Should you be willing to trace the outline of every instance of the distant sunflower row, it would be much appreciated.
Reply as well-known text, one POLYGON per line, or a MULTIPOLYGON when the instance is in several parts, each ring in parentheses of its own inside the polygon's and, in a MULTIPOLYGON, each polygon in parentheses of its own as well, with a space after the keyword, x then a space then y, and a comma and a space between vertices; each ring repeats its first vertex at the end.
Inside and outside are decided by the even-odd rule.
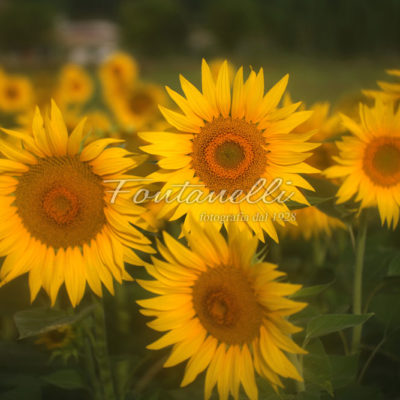
POLYGON ((100 88, 84 69, 74 64, 64 67, 52 95, 56 100, 44 114, 33 108, 34 90, 27 79, 2 74, 0 78, 1 112, 18 114, 14 124, 25 122, 19 129, 5 129, 0 148, 4 158, 0 159, 0 255, 5 257, 0 273, 1 286, 27 272, 32 302, 43 287, 54 304, 63 283, 74 308, 82 300, 87 284, 96 295, 102 296, 103 285, 112 294, 114 281, 132 280, 125 263, 144 267, 152 280, 138 280, 139 285, 158 296, 138 302, 144 315, 154 318, 148 326, 166 334, 148 347, 152 349, 174 346, 164 366, 173 366, 188 359, 182 386, 190 383, 205 369, 205 398, 209 398, 215 385, 221 399, 238 398, 241 385, 250 399, 257 399, 256 373, 268 380, 276 390, 283 386, 282 378, 304 379, 291 360, 305 352, 290 336, 300 330, 287 319, 307 305, 289 298, 301 287, 283 281, 284 273, 277 270, 277 266, 258 259, 257 248, 260 241, 278 240, 280 234, 301 232, 306 238, 346 226, 343 222, 311 206, 304 193, 315 189, 305 177, 309 174, 322 174, 340 185, 337 197, 339 204, 353 199, 360 208, 378 207, 382 222, 393 228, 398 224, 400 198, 400 120, 395 87, 389 93, 373 92, 374 106, 361 105, 357 121, 345 116, 330 116, 328 104, 317 104, 309 111, 286 95, 287 75, 265 93, 263 70, 246 72, 241 67, 236 72, 224 61, 215 73, 203 60, 201 91, 181 75, 183 95, 167 87, 168 94, 180 111, 165 107, 166 100, 159 87, 139 82, 136 61, 124 54, 117 54, 99 68, 100 88), (180 194, 187 199, 196 197, 199 190, 209 201, 162 201, 156 206, 151 201, 143 205, 132 203, 132 197, 145 187, 157 191, 161 197, 180 194), (162 230, 162 220, 177 221, 182 242, 164 232, 156 247, 150 231, 162 230), (234 222, 204 220, 203 215, 242 215, 247 217, 234 222), (290 202, 296 203, 296 219, 286 217, 293 212, 282 196, 290 193, 290 202), (143 141, 140 149, 129 144, 129 133, 143 141), (278 177, 281 183, 276 190, 269 192, 268 185, 278 177), (91 104, 98 89, 103 95, 94 108, 91 104), (8 108, 1 105, 7 92, 11 99, 8 108), (333 141, 340 134, 337 155, 333 141), (122 190, 115 187, 122 179, 126 183, 122 190), (214 193, 221 201, 210 201, 214 193), (160 120, 158 105, 165 121, 160 120))

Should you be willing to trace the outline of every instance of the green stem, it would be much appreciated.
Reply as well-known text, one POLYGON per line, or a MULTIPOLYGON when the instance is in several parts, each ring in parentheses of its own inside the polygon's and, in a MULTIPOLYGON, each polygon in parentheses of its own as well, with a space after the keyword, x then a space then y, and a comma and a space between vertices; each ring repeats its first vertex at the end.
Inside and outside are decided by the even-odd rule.
POLYGON ((367 313, 371 302, 376 294, 384 287, 386 282, 380 282, 370 293, 365 302, 363 313, 367 313))
POLYGON ((348 342, 345 335, 343 331, 342 330, 338 332, 338 333, 343 344, 343 346, 344 352, 346 356, 349 355, 349 349, 348 342))
POLYGON ((384 335, 384 337, 382 339, 373 350, 365 363, 361 371, 357 380, 357 381, 359 384, 361 383, 365 373, 376 354, 385 342, 386 340, 386 335, 384 335))
POLYGON ((92 349, 89 338, 85 336, 84 341, 84 348, 85 356, 84 358, 86 370, 87 371, 95 400, 104 400, 100 389, 100 385, 97 377, 96 370, 92 349))
POLYGON ((98 368, 99 375, 102 386, 104 400, 116 400, 114 385, 111 369, 111 365, 108 352, 105 319, 104 307, 102 299, 99 299, 93 295, 93 300, 95 307, 93 312, 94 320, 94 332, 93 345, 98 368))
MULTIPOLYGON (((367 231, 367 214, 365 210, 361 215, 360 219, 360 223, 359 230, 357 235, 356 244, 356 251, 355 266, 353 288, 353 314, 358 315, 362 313, 362 279, 364 259, 365 247, 367 231)), ((352 347, 352 354, 357 353, 359 350, 361 339, 362 329, 362 325, 358 325, 353 328, 352 347)))

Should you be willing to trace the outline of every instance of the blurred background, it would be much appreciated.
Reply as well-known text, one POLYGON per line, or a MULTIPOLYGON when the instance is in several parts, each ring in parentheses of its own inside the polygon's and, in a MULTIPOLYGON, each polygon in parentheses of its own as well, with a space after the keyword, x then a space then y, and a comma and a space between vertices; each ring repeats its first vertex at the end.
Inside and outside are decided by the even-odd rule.
POLYGON ((215 58, 228 57, 236 65, 263 66, 267 73, 267 82, 272 82, 288 71, 292 76, 289 88, 294 97, 302 97, 308 102, 323 100, 339 101, 344 92, 357 92, 362 87, 373 87, 376 79, 384 76, 383 68, 393 68, 399 65, 400 15, 400 2, 396 0, 334 0, 217 0, 194 1, 189 0, 0 0, 0 64, 22 72, 56 68, 67 61, 87 65, 95 65, 116 49, 128 50, 139 62, 143 78, 174 86, 177 82, 177 71, 199 77, 200 57, 215 58))

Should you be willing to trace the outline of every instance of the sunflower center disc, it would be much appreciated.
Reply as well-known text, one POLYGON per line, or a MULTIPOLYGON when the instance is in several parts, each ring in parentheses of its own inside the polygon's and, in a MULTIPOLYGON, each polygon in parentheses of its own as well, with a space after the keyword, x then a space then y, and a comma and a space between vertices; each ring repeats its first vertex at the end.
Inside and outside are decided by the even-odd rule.
POLYGON ((201 323, 208 332, 217 339, 225 343, 232 344, 237 344, 248 343, 258 335, 260 326, 262 322, 262 310, 256 299, 253 288, 249 282, 245 273, 241 269, 226 267, 218 267, 209 270, 200 275, 193 288, 193 302, 195 310, 201 323))
POLYGON ((48 339, 54 344, 62 344, 66 338, 68 333, 66 329, 56 329, 49 332, 48 333, 48 339))
POLYGON ((364 170, 371 180, 378 185, 388 187, 400 183, 400 139, 396 139, 383 137, 375 140, 366 149, 363 162, 364 170))
POLYGON ((7 97, 10 99, 14 99, 18 97, 18 91, 15 87, 11 86, 7 88, 7 97))
POLYGON ((155 104, 151 96, 149 96, 146 92, 142 91, 137 91, 139 92, 134 93, 130 100, 129 104, 132 111, 136 114, 142 114, 147 112, 148 110, 153 108, 155 104))
POLYGON ((78 197, 74 193, 70 192, 64 187, 60 186, 51 189, 48 193, 44 195, 43 202, 43 208, 49 217, 53 219, 57 224, 67 224, 73 221, 79 211, 80 207, 78 197))
POLYGON ((266 144, 263 136, 256 126, 243 120, 220 117, 205 125, 194 139, 193 146, 193 166, 196 173, 211 191, 218 193, 224 189, 228 194, 240 189, 245 193, 251 188, 264 173, 267 165, 266 151, 264 148, 266 144))
POLYGON ((93 173, 89 165, 81 162, 75 157, 64 156, 40 159, 36 165, 32 165, 28 171, 20 177, 16 192, 15 203, 17 207, 17 211, 25 228, 30 232, 32 236, 49 246, 56 248, 82 245, 93 239, 102 228, 105 222, 104 207, 104 191, 101 178, 93 173))

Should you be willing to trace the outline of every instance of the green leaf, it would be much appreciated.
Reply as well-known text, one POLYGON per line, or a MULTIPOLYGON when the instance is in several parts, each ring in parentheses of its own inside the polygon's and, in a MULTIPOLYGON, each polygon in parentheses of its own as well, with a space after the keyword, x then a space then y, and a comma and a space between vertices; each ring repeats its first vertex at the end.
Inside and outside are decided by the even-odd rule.
POLYGON ((388 266, 388 276, 400 276, 400 254, 396 254, 390 262, 388 266))
POLYGON ((41 379, 45 382, 63 389, 69 389, 69 390, 85 388, 85 383, 81 375, 77 370, 73 369, 62 369, 64 370, 59 370, 45 376, 42 376, 41 379))
POLYGON ((295 400, 320 400, 321 397, 319 392, 310 392, 307 387, 307 391, 305 392, 301 392, 296 395, 295 400))
POLYGON ((48 308, 35 308, 21 311, 15 314, 14 318, 19 334, 19 338, 21 339, 38 335, 58 328, 66 325, 70 325, 84 318, 87 314, 91 312, 93 307, 91 306, 76 314, 65 311, 48 308))
POLYGON ((370 317, 375 314, 371 313, 369 314, 354 315, 350 314, 329 314, 317 316, 310 320, 307 326, 306 334, 306 338, 314 338, 325 335, 348 328, 356 326, 362 324, 367 321, 370 317))
POLYGON ((385 398, 378 387, 370 386, 364 386, 357 384, 352 384, 352 385, 341 388, 335 391, 335 399, 342 400, 356 400, 360 399, 365 400, 382 400, 385 398))
POLYGON ((306 287, 304 287, 299 290, 290 297, 294 298, 301 298, 313 296, 319 294, 324 291, 333 284, 333 282, 329 282, 331 283, 317 285, 306 287))
POLYGON ((28 375, 17 374, 10 372, 10 374, 5 375, 1 376, 0 391, 0 400, 42 400, 42 393, 40 381, 34 376, 28 375))
POLYGON ((316 177, 314 176, 308 175, 304 177, 311 185, 315 190, 314 192, 306 190, 304 190, 306 196, 312 198, 316 198, 320 200, 324 200, 333 199, 336 195, 338 187, 330 181, 326 179, 316 177))
POLYGON ((16 388, 15 388, 0 394, 0 400, 41 400, 42 396, 41 391, 39 387, 27 387, 21 386, 16 388))
POLYGON ((331 381, 332 375, 332 370, 330 362, 329 357, 326 353, 323 345, 321 341, 318 339, 312 343, 307 346, 308 354, 304 356, 303 361, 303 369, 304 379, 306 383, 310 382, 329 393, 331 395, 333 395, 333 389, 331 381))
POLYGON ((356 380, 358 367, 358 356, 356 355, 343 356, 339 355, 330 355, 330 361, 332 368, 332 384, 335 389, 344 387, 350 384, 356 380))

